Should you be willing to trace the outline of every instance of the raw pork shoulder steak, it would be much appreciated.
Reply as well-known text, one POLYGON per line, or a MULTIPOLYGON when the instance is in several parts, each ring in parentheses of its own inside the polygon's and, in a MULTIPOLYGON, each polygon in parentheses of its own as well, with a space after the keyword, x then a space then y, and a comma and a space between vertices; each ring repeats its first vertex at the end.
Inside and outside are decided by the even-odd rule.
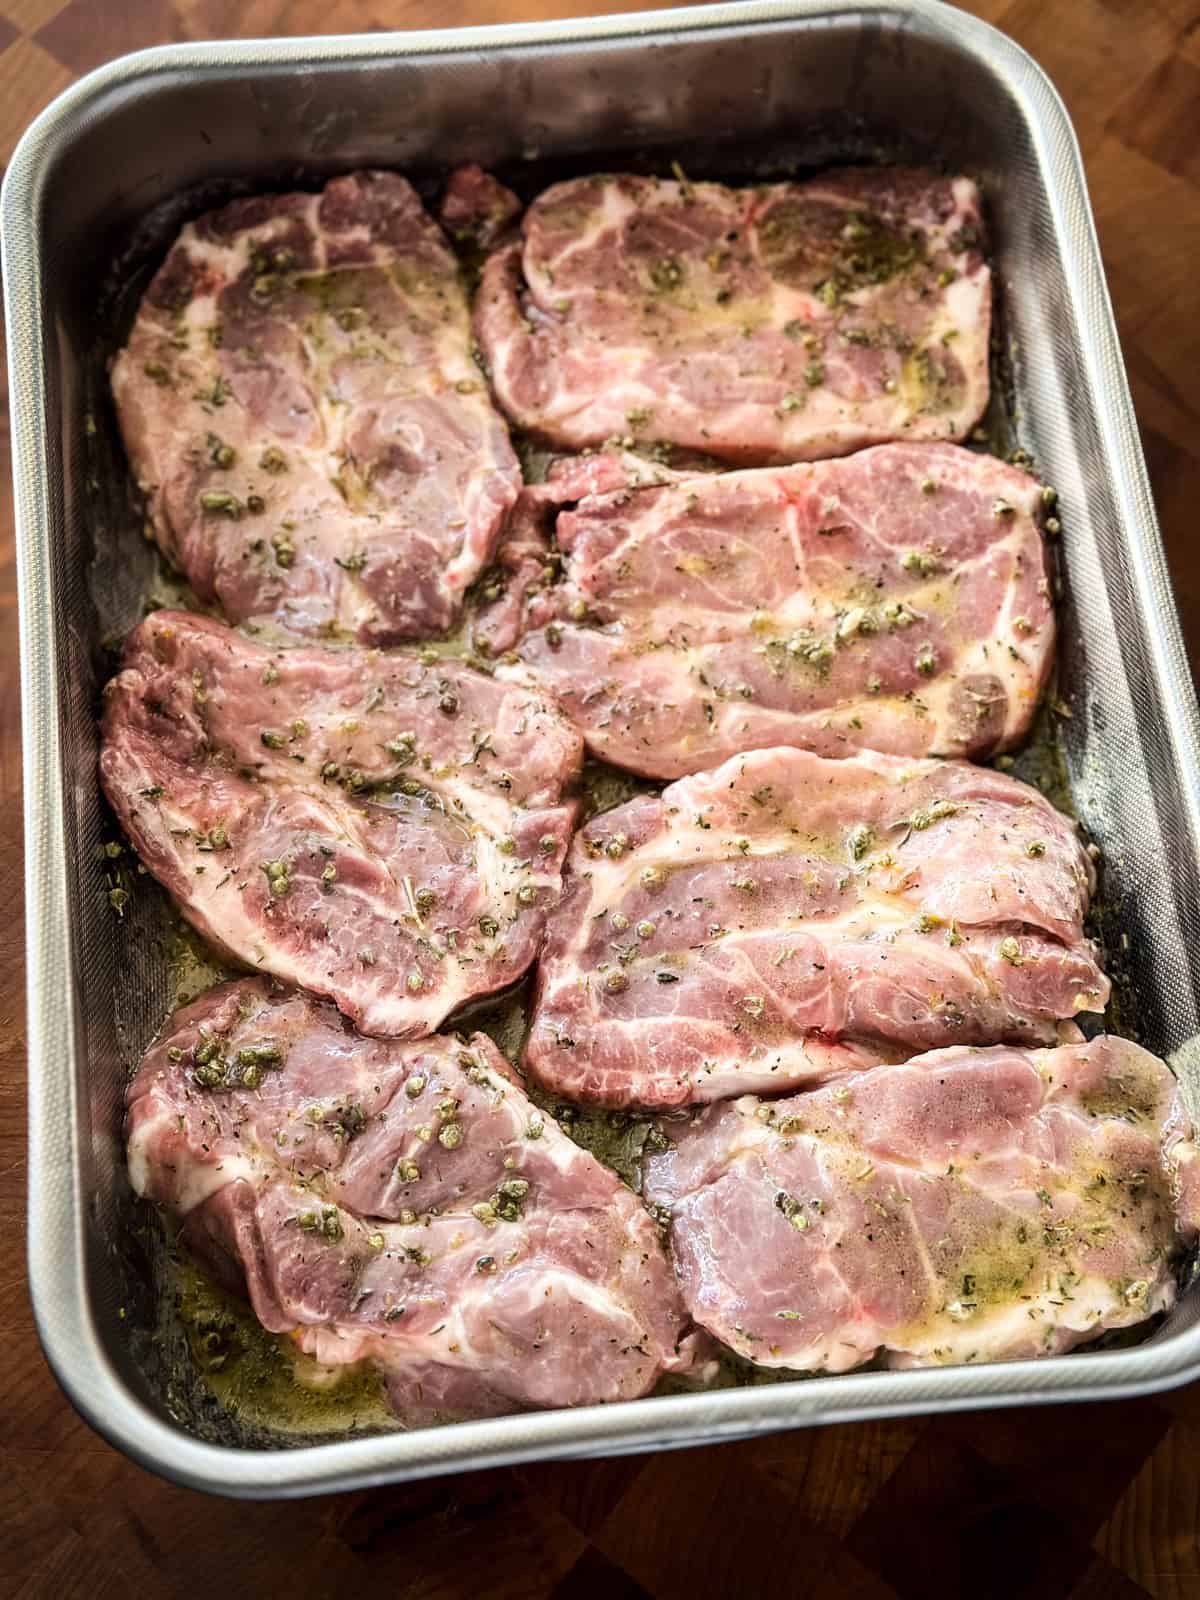
POLYGON ((440 1036, 405 1046, 361 1038, 329 1008, 301 995, 273 996, 261 980, 219 986, 173 1017, 128 1090, 128 1153, 134 1189, 185 1217, 184 1238, 229 1284, 246 1292, 260 1321, 330 1366, 369 1358, 382 1365, 392 1405, 403 1420, 617 1400, 647 1393, 661 1373, 686 1364, 679 1345, 686 1319, 655 1225, 631 1191, 531 1105, 493 1044, 481 1034, 466 1044, 440 1036))
POLYGON ((578 475, 525 493, 500 565, 508 574, 503 598, 485 613, 478 632, 495 645, 511 645, 522 624, 528 631, 516 647, 520 665, 558 698, 597 755, 648 776, 678 777, 745 750, 789 743, 831 756, 869 747, 903 755, 981 756, 1016 744, 1027 731, 1052 662, 1054 625, 1040 517, 1044 491, 1027 473, 952 445, 893 445, 827 463, 741 472, 587 496, 556 520, 565 581, 547 586, 546 554, 539 564, 527 503, 533 494, 566 496, 578 475))
POLYGON ((331 998, 368 1033, 412 1037, 427 1033, 464 1000, 495 991, 519 977, 535 954, 547 906, 555 901, 577 803, 562 799, 580 764, 580 741, 559 713, 526 688, 501 684, 451 659, 425 665, 411 654, 318 648, 268 649, 211 620, 160 610, 130 635, 123 670, 106 689, 101 772, 105 793, 143 860, 203 934, 238 960, 331 998))
POLYGON ((613 1105, 672 1106, 753 1091, 783 1091, 843 1070, 949 1043, 1055 1042, 1059 1020, 1103 1009, 1109 989, 1082 931, 1093 875, 1073 825, 1030 787, 993 771, 957 762, 909 762, 873 753, 834 762, 792 749, 744 756, 596 817, 575 837, 562 899, 547 924, 525 1065, 542 1083, 568 1096, 613 1105))
POLYGON ((665 1127, 669 1137, 645 1163, 645 1193, 670 1212, 674 1261, 689 1308, 699 1322, 755 1363, 801 1369, 847 1370, 883 1351, 889 1366, 976 1362, 1062 1353, 1108 1329, 1131 1326, 1173 1305, 1177 1287, 1172 1268, 1200 1224, 1200 1167, 1174 1081, 1165 1064, 1127 1041, 1103 1036, 1089 1043, 1033 1052, 1006 1048, 940 1050, 806 1095, 768 1103, 749 1097, 706 1110, 690 1123, 665 1127))
POLYGON ((499 249, 486 264, 476 308, 476 328, 501 404, 513 419, 559 446, 578 450, 618 438, 688 447, 744 464, 814 459, 897 438, 963 439, 987 403, 991 277, 980 250, 979 194, 972 181, 913 170, 835 170, 811 181, 738 188, 621 175, 588 177, 555 185, 533 202, 522 222, 522 240, 499 249))
POLYGON ((216 599, 231 619, 269 618, 302 635, 341 631, 369 643, 389 643, 451 627, 466 588, 486 563, 520 485, 519 466, 472 357, 468 306, 455 258, 408 182, 392 173, 368 172, 334 180, 319 194, 289 194, 240 200, 187 226, 147 291, 129 340, 113 366, 113 393, 135 475, 147 498, 152 536, 205 600, 216 599))

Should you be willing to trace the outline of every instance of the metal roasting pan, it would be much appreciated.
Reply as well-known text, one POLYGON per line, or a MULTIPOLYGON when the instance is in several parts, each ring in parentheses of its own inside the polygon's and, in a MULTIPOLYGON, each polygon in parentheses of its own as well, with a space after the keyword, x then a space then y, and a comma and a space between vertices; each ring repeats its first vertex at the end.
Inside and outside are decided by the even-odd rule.
POLYGON ((184 216, 245 187, 287 184, 375 163, 429 179, 473 158, 522 181, 638 160, 662 170, 679 158, 691 175, 750 175, 838 159, 922 157, 976 175, 985 189, 999 296, 1005 424, 1062 496, 1061 696, 1072 708, 1059 733, 1077 811, 1106 858, 1101 934, 1124 1001, 1122 1026, 1175 1064, 1193 1111, 1200 1110, 1200 991, 1190 952, 1200 946, 1198 715, 1121 360, 1074 133, 1055 90, 1029 56, 993 28, 932 0, 758 0, 664 13, 441 32, 159 48, 113 62, 68 91, 25 134, 3 185, 2 234, 11 366, 23 666, 30 1106, 29 1263, 36 1318, 47 1357, 70 1398, 100 1433, 139 1462, 183 1484, 238 1496, 292 1496, 503 1463, 663 1449, 811 1424, 930 1411, 1138 1395, 1200 1377, 1200 1291, 1191 1291, 1145 1343, 1035 1362, 835 1376, 280 1447, 235 1438, 223 1443, 184 1425, 171 1382, 148 1355, 149 1296, 130 1280, 131 1209, 120 1138, 124 1075, 162 1019, 171 995, 154 891, 137 894, 123 921, 112 916, 94 858, 109 822, 95 780, 97 697, 112 660, 103 640, 132 624, 154 566, 129 499, 102 376, 120 321, 102 286, 140 283, 184 216))

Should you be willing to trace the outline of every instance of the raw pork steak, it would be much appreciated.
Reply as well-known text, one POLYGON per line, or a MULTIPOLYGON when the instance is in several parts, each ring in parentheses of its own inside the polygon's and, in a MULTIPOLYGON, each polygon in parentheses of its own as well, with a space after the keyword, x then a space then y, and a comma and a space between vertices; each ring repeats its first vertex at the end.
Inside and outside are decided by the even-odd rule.
POLYGON ((522 240, 499 249, 485 266, 474 323, 501 405, 513 419, 559 446, 579 450, 618 437, 687 447, 746 464, 814 459, 893 439, 963 439, 987 406, 991 277, 981 251, 979 194, 973 182, 911 169, 846 170, 811 180, 740 188, 621 175, 587 177, 555 185, 533 202, 522 221, 522 240))
POLYGON ((645 1163, 645 1193, 670 1212, 674 1260, 689 1308, 700 1323, 756 1363, 843 1372, 882 1352, 889 1367, 974 1362, 1062 1353, 1108 1329, 1131 1326, 1173 1305, 1177 1287, 1172 1267, 1200 1224, 1200 1165, 1173 1078, 1164 1063, 1124 1039, 1101 1037, 1088 1043, 1034 1051, 1006 1048, 941 1050, 811 1093, 769 1103, 748 1097, 703 1111, 693 1122, 665 1126, 669 1137, 645 1163))
POLYGON ((1054 624, 1040 520, 1044 491, 1024 472, 952 445, 891 445, 825 463, 741 472, 589 496, 556 518, 564 582, 546 586, 548 545, 538 561, 533 495, 567 497, 579 474, 525 493, 500 565, 508 571, 504 594, 476 629, 494 647, 512 646, 522 625, 529 630, 517 647, 520 664, 560 700, 596 754, 639 773, 668 778, 703 769, 739 751, 789 743, 833 756, 868 747, 905 755, 984 755, 1019 743, 1029 726, 1053 658, 1054 624))
POLYGON ((268 649, 215 622, 186 613, 160 611, 130 635, 123 670, 106 689, 101 772, 105 793, 148 869, 170 890, 193 925, 236 959, 331 998, 367 1032, 413 1038, 429 1032, 462 1001, 495 991, 519 977, 535 956, 546 910, 556 898, 577 804, 562 795, 579 768, 580 741, 559 713, 526 688, 499 683, 449 658, 425 665, 415 655, 318 648, 268 649))
POLYGON ((454 256, 408 182, 392 173, 367 172, 332 180, 320 194, 288 194, 240 200, 187 226, 147 291, 127 345, 112 368, 113 391, 133 471, 148 500, 151 534, 203 599, 216 600, 233 620, 271 618, 300 635, 342 632, 367 643, 390 643, 451 627, 466 588, 485 565, 521 484, 519 466, 472 357, 468 305, 454 256))
POLYGON ((128 1154, 134 1189, 185 1217, 184 1237, 225 1281, 247 1293, 264 1327, 291 1335, 320 1362, 333 1365, 369 1358, 381 1364, 396 1414, 411 1423, 443 1416, 607 1401, 644 1395, 662 1373, 687 1363, 679 1345, 686 1318, 655 1226, 631 1191, 530 1104, 490 1039, 478 1034, 467 1044, 441 1036, 405 1046, 361 1038, 329 1008, 301 995, 275 996, 261 980, 218 986, 171 1019, 128 1090, 128 1154))
POLYGON ((1109 989, 1082 931, 1093 875, 1073 825, 1030 787, 993 771, 957 762, 909 762, 873 753, 836 761, 783 749, 753 753, 596 817, 575 837, 561 901, 548 920, 525 1062, 540 1082, 568 1096, 610 1105, 674 1106, 752 1091, 783 1091, 853 1068, 949 1043, 1054 1042, 1060 1020, 1103 1009, 1109 989))

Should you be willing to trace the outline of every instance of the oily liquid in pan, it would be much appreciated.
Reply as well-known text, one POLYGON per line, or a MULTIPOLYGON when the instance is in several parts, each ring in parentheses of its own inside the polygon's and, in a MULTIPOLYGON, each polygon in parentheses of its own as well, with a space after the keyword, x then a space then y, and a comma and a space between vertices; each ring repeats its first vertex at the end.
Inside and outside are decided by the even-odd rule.
MULTIPOLYGON (((131 1211, 123 1231, 122 1293, 134 1355, 179 1421, 206 1440, 242 1446, 301 1443, 397 1427, 370 1367, 328 1372, 297 1352, 288 1337, 265 1333, 246 1304, 217 1287, 173 1246, 169 1227, 150 1206, 128 1203, 131 1211)), ((142 537, 107 390, 106 362, 123 338, 148 278, 181 222, 231 197, 231 185, 180 198, 166 214, 150 220, 110 280, 88 378, 91 403, 85 448, 94 509, 95 555, 89 578, 105 646, 115 652, 100 681, 111 675, 124 636, 144 612, 168 605, 205 609, 142 537)), ((153 1008, 120 993, 116 1006, 126 1069, 133 1071, 150 1038, 135 1019, 151 1009, 157 1027, 173 1009, 231 973, 180 920, 164 892, 136 870, 127 849, 102 856, 94 888, 121 912, 120 936, 146 947, 128 966, 154 975, 153 1008)), ((855 142, 831 137, 828 148, 807 149, 802 163, 794 151, 748 152, 732 171, 727 151, 709 163, 686 151, 688 176, 741 182, 786 177, 841 161, 910 159, 912 152, 856 147, 855 142)), ((575 1140, 631 1181, 652 1118, 567 1106, 529 1085, 532 1098, 561 1120, 575 1140)), ((1075 812, 1057 734, 1059 704, 1053 683, 1029 741, 1006 768, 1037 787, 1060 809, 1075 812)), ((993 320, 990 406, 977 442, 1004 459, 1020 442, 1004 328, 1003 285, 997 282, 993 320)), ((467 1024, 490 1034, 510 1059, 517 1059, 527 1023, 528 981, 449 1020, 447 1030, 467 1024)), ((560 177, 615 169, 671 174, 672 151, 642 161, 592 156, 576 163, 540 163, 498 174, 526 199, 560 177)), ((1100 940, 1114 993, 1105 1022, 1108 1031, 1137 1033, 1122 977, 1119 919, 1106 900, 1102 876, 1088 931, 1100 940)), ((584 770, 585 819, 656 785, 589 757, 584 770)), ((721 1355, 719 1384, 789 1382, 809 1374, 756 1368, 729 1350, 721 1355)), ((514 439, 528 478, 540 478, 549 459, 531 440, 514 439)), ((465 630, 427 645, 441 655, 470 654, 465 630)), ((1099 1341, 1106 1345, 1134 1343, 1147 1336, 1153 1323, 1099 1341)), ((438 190, 441 178, 417 186, 425 196, 438 190)), ((681 1379, 667 1379, 656 1393, 681 1388, 681 1379)), ((472 278, 479 263, 467 258, 463 270, 472 278)))

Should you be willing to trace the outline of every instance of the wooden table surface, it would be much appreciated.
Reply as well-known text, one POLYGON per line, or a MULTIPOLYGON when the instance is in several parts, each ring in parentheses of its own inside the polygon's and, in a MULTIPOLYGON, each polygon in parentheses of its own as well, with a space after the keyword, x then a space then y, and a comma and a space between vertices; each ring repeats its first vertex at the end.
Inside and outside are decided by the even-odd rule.
MULTIPOLYGON (((112 1451, 74 1415, 40 1357, 25 1288, 23 970, 17 625, 6 394, 0 389, 0 905, 0 1268, 0 1596, 264 1596, 525 1597, 750 1596, 921 1600, 1025 1596, 1038 1600, 1127 1600, 1200 1596, 1200 1386, 1155 1400, 838 1427, 655 1457, 496 1471, 299 1503, 252 1505, 213 1500, 160 1482, 112 1451)), ((1139 417, 1193 659, 1200 661, 1200 558, 1194 548, 1200 493, 1200 10, 1194 0, 983 0, 969 7, 1012 34, 1042 62, 1063 92, 1080 136, 1139 417)), ((238 0, 0 0, 0 165, 7 161, 24 124, 72 79, 114 55, 155 43, 206 38, 449 26, 591 12, 583 0, 238 0)))

